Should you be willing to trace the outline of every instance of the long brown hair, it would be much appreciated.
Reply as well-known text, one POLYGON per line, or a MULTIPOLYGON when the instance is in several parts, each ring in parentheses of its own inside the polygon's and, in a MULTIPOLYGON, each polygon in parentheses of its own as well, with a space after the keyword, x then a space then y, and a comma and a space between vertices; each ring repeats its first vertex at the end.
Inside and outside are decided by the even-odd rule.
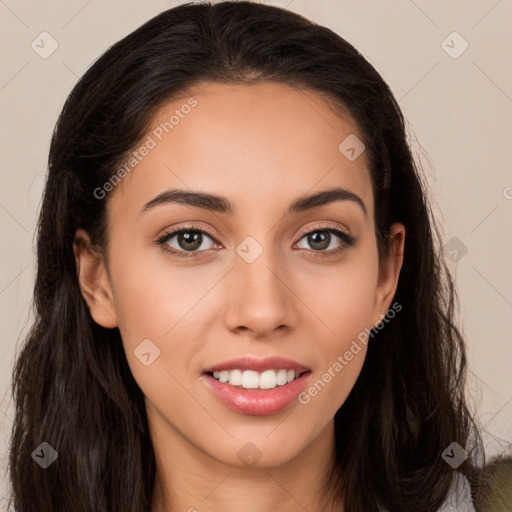
POLYGON ((455 441, 469 456, 457 469, 474 482, 474 464, 480 445, 479 433, 464 398, 466 358, 463 338, 454 321, 457 300, 453 282, 443 259, 441 238, 433 219, 424 180, 408 146, 402 113, 390 89, 364 57, 339 35, 292 12, 272 6, 242 1, 217 3, 185 4, 161 13, 108 49, 89 69, 71 91, 53 133, 48 163, 48 175, 37 232, 37 274, 34 292, 35 322, 18 356, 13 374, 13 392, 16 408, 9 456, 12 502, 17 512, 150 512, 156 472, 155 457, 149 433, 143 395, 130 372, 118 329, 104 329, 93 321, 80 291, 72 249, 75 230, 83 227, 97 246, 104 247, 106 228, 105 210, 108 197, 100 199, 93 192, 105 183, 142 138, 157 107, 201 82, 244 83, 271 80, 315 91, 352 116, 360 128, 368 154, 375 199, 375 224, 380 258, 385 258, 388 226, 401 221, 406 227, 405 257, 395 298, 403 309, 384 329, 373 332, 362 371, 350 395, 335 415, 336 465, 326 487, 334 501, 344 494, 346 510, 369 512, 380 506, 390 511, 435 512, 446 496, 454 471, 441 455, 455 441), (58 451, 58 459, 44 471, 30 456, 43 441, 58 451))

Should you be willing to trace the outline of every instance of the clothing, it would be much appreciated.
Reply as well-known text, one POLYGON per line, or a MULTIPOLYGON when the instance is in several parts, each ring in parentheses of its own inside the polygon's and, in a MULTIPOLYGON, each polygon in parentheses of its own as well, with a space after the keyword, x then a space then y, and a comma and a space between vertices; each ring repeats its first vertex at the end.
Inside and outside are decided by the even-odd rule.
POLYGON ((448 495, 445 501, 440 508, 438 512, 477 512, 473 504, 469 482, 465 476, 460 473, 455 472, 451 487, 448 495))

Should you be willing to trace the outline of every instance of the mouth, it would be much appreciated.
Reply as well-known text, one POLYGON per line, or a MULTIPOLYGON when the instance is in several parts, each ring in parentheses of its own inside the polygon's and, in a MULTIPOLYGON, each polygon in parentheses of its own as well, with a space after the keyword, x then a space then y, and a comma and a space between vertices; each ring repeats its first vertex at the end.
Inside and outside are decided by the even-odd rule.
POLYGON ((231 386, 243 389, 257 389, 264 390, 273 389, 277 387, 286 385, 296 380, 302 375, 310 370, 299 371, 283 369, 273 369, 260 372, 252 370, 232 369, 234 370, 227 370, 208 372, 205 373, 220 383, 227 383, 231 386))
POLYGON ((305 366, 292 360, 274 357, 263 359, 257 359, 245 357, 225 362, 206 369, 202 375, 203 381, 211 392, 226 406, 238 413, 258 416, 275 414, 287 408, 296 400, 298 395, 306 386, 311 370, 305 366))

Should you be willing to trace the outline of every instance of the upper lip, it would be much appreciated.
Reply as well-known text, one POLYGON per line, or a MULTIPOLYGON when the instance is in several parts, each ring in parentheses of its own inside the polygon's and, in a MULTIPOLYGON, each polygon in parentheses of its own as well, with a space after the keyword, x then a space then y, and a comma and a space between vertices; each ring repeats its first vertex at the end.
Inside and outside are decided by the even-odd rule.
POLYGON ((264 358, 257 358, 246 356, 233 359, 213 365, 205 369, 203 373, 210 373, 216 371, 240 369, 241 370, 251 370, 261 372, 268 370, 277 369, 295 370, 297 372, 302 372, 310 369, 294 360, 276 356, 264 358))

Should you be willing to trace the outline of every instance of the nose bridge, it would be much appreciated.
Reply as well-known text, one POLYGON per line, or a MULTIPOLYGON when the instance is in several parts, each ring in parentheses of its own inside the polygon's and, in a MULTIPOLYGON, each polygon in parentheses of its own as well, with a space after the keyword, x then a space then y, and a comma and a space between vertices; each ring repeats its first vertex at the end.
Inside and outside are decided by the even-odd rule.
POLYGON ((245 327, 261 335, 283 325, 289 325, 292 321, 293 316, 291 295, 282 268, 282 260, 274 249, 271 235, 258 235, 259 240, 252 236, 246 237, 236 248, 236 253, 233 270, 231 274, 230 299, 228 322, 231 329, 245 327))

